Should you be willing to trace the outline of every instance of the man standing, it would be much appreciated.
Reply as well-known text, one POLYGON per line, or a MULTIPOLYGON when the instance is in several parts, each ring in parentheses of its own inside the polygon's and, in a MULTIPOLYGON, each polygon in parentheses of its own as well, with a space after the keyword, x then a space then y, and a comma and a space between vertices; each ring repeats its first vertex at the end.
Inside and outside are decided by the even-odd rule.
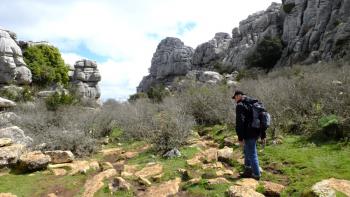
POLYGON ((244 148, 244 157, 245 171, 241 175, 242 177, 249 178, 253 178, 259 180, 261 176, 261 173, 259 167, 259 163, 257 151, 257 141, 259 137, 262 139, 262 143, 266 144, 266 134, 265 129, 252 128, 250 123, 253 121, 252 109, 250 104, 258 101, 246 96, 242 91, 236 90, 232 98, 237 102, 236 111, 236 131, 240 145, 244 148))

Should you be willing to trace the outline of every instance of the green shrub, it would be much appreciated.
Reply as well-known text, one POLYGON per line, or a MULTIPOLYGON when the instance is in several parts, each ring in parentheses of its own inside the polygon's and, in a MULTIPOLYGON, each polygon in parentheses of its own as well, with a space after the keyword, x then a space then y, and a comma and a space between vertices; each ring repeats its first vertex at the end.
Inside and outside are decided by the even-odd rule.
POLYGON ((32 73, 32 77, 33 83, 41 86, 45 86, 53 84, 51 83, 56 83, 64 85, 67 85, 69 81, 68 72, 68 68, 65 64, 58 49, 55 47, 47 45, 34 45, 36 46, 31 46, 25 49, 23 54, 24 60, 28 66, 32 73))
POLYGON ((284 4, 283 7, 284 12, 288 14, 289 13, 290 13, 295 6, 295 3, 287 3, 289 4, 284 4))
POLYGON ((148 98, 154 102, 158 102, 158 103, 162 101, 164 97, 169 96, 170 94, 170 92, 168 90, 167 91, 163 85, 158 85, 151 87, 146 93, 148 98))
POLYGON ((34 92, 32 87, 28 86, 18 87, 13 86, 9 86, 9 88, 1 89, 0 92, 0 96, 14 101, 17 102, 23 102, 32 101, 34 96, 34 92))
POLYGON ((146 94, 142 92, 139 93, 137 93, 132 95, 131 94, 128 100, 128 102, 132 103, 133 102, 134 102, 139 99, 144 98, 142 99, 148 98, 147 94, 146 94))
POLYGON ((258 43, 256 47, 250 52, 246 58, 246 63, 250 66, 255 67, 259 67, 270 70, 277 62, 280 58, 282 53, 283 46, 282 45, 281 39, 277 37, 263 37, 258 43))
POLYGON ((65 105, 70 105, 74 103, 75 99, 76 98, 72 95, 68 94, 64 92, 55 92, 54 94, 46 98, 45 101, 47 109, 50 110, 54 111, 58 109, 60 106, 65 105))

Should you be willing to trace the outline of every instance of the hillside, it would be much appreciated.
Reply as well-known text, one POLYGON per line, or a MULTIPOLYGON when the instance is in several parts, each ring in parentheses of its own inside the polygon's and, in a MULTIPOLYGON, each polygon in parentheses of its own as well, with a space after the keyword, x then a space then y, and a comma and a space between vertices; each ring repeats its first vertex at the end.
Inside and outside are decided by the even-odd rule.
POLYGON ((337 197, 350 196, 350 12, 350 1, 346 0, 283 0, 282 4, 274 3, 265 10, 252 14, 232 30, 232 34, 219 32, 210 40, 193 49, 177 38, 167 37, 159 43, 152 58, 149 74, 142 79, 135 95, 131 95, 128 101, 106 100, 102 105, 99 84, 102 77, 94 60, 77 60, 73 66, 65 63, 59 49, 47 42, 18 41, 15 32, 0 29, 0 197, 100 197, 104 196, 175 197, 275 197, 337 197), (262 144, 259 138, 257 145, 261 177, 245 178, 241 175, 245 168, 244 148, 240 144, 236 131, 236 103, 232 98, 234 90, 241 90, 262 102, 272 117, 272 123, 267 130, 267 144, 262 144))

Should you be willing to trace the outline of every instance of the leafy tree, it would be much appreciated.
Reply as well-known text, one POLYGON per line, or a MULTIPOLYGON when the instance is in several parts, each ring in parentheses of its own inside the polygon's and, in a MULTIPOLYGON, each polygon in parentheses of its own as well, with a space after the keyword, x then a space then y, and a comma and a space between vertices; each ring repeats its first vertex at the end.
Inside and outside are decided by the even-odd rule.
POLYGON ((277 62, 281 56, 283 47, 281 41, 281 39, 277 37, 271 38, 273 37, 264 37, 257 45, 254 51, 253 51, 249 54, 248 55, 246 59, 248 65, 255 67, 259 67, 267 69, 271 69, 277 62))
POLYGON ((40 86, 45 86, 53 84, 51 83, 56 83, 61 84, 66 86, 69 80, 68 73, 68 68, 65 64, 58 49, 55 47, 42 44, 44 45, 39 45, 31 46, 25 49, 23 54, 24 60, 28 66, 32 73, 32 77, 33 83, 40 86))

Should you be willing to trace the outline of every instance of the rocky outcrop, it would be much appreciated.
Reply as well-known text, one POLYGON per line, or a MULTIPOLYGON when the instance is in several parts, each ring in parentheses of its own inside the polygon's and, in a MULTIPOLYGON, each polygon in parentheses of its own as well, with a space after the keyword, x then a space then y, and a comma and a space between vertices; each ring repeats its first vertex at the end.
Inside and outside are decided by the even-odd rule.
POLYGON ((270 7, 267 10, 258 12, 249 16, 248 18, 240 22, 239 27, 232 30, 232 40, 229 48, 226 55, 223 60, 223 64, 226 69, 231 71, 247 67, 246 59, 250 52, 255 49, 260 40, 265 37, 280 37, 282 33, 283 20, 282 19, 282 14, 280 10, 281 4, 276 3, 272 3, 270 7))
POLYGON ((150 69, 150 73, 148 76, 144 77, 137 89, 138 92, 146 92, 152 87, 160 84, 164 85, 164 84, 168 85, 171 84, 176 76, 185 76, 192 66, 191 61, 193 53, 193 49, 191 47, 185 46, 181 40, 177 38, 168 37, 161 41, 158 46, 156 51, 153 56, 151 65, 150 69))
POLYGON ((0 29, 0 84, 29 84, 32 80, 32 76, 31 72, 27 67, 23 59, 21 48, 17 44, 15 40, 16 38, 15 34, 11 32, 4 30, 0 29))
POLYGON ((89 60, 80 60, 75 63, 74 68, 74 72, 72 78, 72 82, 75 87, 77 96, 80 96, 83 100, 90 101, 98 101, 101 95, 99 85, 98 87, 98 83, 101 79, 101 76, 97 67, 97 66, 96 62, 89 60))
POLYGON ((219 32, 221 33, 216 33, 214 38, 211 40, 207 42, 200 45, 196 48, 192 58, 192 64, 197 68, 195 69, 213 70, 217 70, 222 71, 226 69, 223 66, 219 61, 225 56, 226 52, 230 45, 231 40, 231 36, 227 33, 219 32))
MULTIPOLYGON (((138 88, 138 92, 145 92, 151 87, 156 85, 171 86, 175 76, 185 76, 191 72, 198 73, 205 71, 214 71, 228 74, 252 66, 263 67, 269 69, 273 67, 289 66, 295 64, 309 64, 321 61, 331 61, 350 57, 350 11, 350 2, 347 0, 325 0, 321 1, 315 0, 282 0, 282 4, 276 3, 272 3, 266 10, 255 13, 251 15, 246 19, 240 22, 239 27, 233 28, 231 37, 228 33, 217 33, 213 39, 198 46, 191 57, 189 57, 190 53, 183 53, 183 60, 180 67, 173 66, 172 62, 169 57, 173 48, 184 46, 182 42, 175 38, 167 38, 160 43, 152 61, 152 65, 150 71, 150 75, 143 78, 138 88), (161 50, 164 48, 168 50, 161 50)), ((236 85, 231 80, 230 85, 236 85)))
POLYGON ((283 9, 286 14, 284 21, 282 40, 285 46, 282 57, 278 65, 280 66, 289 65, 299 62, 307 64, 316 62, 320 60, 329 61, 329 60, 341 58, 349 54, 350 46, 350 17, 350 2, 347 0, 338 0, 334 1, 330 0, 319 1, 315 0, 283 0, 283 9))

